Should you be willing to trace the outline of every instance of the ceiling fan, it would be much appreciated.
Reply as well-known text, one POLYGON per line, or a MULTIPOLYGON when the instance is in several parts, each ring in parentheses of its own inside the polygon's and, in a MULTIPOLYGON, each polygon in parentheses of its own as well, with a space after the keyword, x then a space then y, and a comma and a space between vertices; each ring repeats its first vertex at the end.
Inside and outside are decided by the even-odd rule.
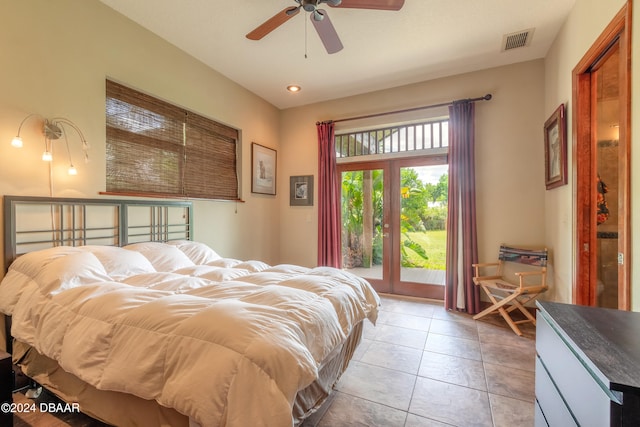
POLYGON ((321 4, 325 3, 332 7, 385 10, 398 11, 404 6, 404 0, 294 0, 299 6, 288 7, 282 10, 246 35, 249 40, 259 40, 299 13, 301 8, 310 13, 310 19, 316 30, 328 53, 332 54, 341 50, 343 46, 337 33, 329 18, 326 11, 318 8, 321 4))

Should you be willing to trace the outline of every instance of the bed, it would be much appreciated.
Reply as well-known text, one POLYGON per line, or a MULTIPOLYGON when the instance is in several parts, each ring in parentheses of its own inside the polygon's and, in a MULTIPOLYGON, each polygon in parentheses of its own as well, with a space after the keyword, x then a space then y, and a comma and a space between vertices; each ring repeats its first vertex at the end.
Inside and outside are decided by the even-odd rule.
POLYGON ((296 426, 323 403, 348 363, 361 337, 364 320, 375 322, 380 298, 366 281, 341 270, 325 267, 309 268, 224 258, 206 245, 192 240, 192 206, 187 202, 177 204, 122 201, 109 202, 106 214, 96 216, 115 219, 116 227, 91 224, 86 208, 94 209, 94 199, 5 198, 5 243, 12 262, 0 285, 0 311, 10 317, 13 361, 29 376, 67 402, 77 402, 84 413, 113 425, 296 426), (18 213, 26 202, 26 211, 38 211, 37 205, 49 206, 41 211, 51 218, 52 230, 43 230, 40 220, 34 231, 19 221, 31 215, 18 213), (55 237, 52 244, 41 237, 50 234, 55 237), (142 209, 134 216, 129 206, 142 209))

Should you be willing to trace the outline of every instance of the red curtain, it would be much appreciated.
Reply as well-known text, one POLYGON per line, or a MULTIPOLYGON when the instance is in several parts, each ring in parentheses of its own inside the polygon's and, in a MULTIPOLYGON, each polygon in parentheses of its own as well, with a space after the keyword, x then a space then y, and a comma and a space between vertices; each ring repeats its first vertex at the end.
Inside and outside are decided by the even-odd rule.
POLYGON ((477 262, 477 233, 476 228, 474 136, 474 118, 475 106, 473 102, 462 101, 455 103, 449 107, 449 185, 447 231, 447 246, 445 304, 446 309, 463 311, 473 315, 480 311, 480 295, 479 291, 472 281, 473 273, 472 264, 477 262))
POLYGON ((317 129, 319 152, 319 165, 318 200, 319 209, 318 230, 318 265, 341 268, 341 232, 340 209, 340 184, 336 166, 335 133, 333 122, 317 123, 317 129))

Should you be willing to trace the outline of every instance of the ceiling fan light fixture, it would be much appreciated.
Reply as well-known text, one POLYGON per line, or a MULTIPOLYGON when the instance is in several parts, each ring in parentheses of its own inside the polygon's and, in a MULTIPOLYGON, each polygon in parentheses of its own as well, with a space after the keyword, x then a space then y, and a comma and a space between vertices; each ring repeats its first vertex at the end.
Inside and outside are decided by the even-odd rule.
POLYGON ((301 6, 304 10, 308 12, 312 12, 316 10, 317 6, 318 6, 319 0, 296 0, 301 6))
POLYGON ((289 16, 292 16, 298 13, 300 6, 296 7, 292 7, 292 8, 285 11, 285 14, 289 16))
POLYGON ((294 85, 291 85, 287 86, 286 90, 292 93, 296 93, 301 91, 301 87, 298 85, 292 84, 294 85))

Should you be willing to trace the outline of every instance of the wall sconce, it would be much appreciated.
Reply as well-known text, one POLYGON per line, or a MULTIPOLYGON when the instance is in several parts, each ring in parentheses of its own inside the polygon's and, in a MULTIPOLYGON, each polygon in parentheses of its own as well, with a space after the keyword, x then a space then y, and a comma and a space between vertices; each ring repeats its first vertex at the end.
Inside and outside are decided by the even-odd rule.
POLYGON ((68 171, 69 175, 77 175, 77 171, 73 164, 67 134, 67 128, 73 129, 79 136, 82 144, 82 148, 84 153, 85 161, 88 161, 88 144, 80 129, 72 122, 65 118, 57 118, 47 119, 37 114, 30 114, 24 118, 20 124, 17 135, 13 139, 11 143, 12 147, 21 148, 23 145, 23 141, 20 135, 23 125, 31 118, 39 118, 44 121, 42 128, 45 146, 42 156, 42 161, 51 162, 53 159, 53 146, 52 141, 64 138, 69 161, 69 167, 68 171))

